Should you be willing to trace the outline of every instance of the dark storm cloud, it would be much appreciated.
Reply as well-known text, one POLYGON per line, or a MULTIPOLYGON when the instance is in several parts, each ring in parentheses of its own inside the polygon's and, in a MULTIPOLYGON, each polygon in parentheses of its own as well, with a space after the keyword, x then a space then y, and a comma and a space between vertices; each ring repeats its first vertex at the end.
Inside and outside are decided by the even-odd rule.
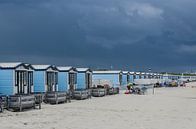
POLYGON ((44 63, 74 65, 78 66, 109 67, 128 69, 130 68, 145 69, 151 67, 156 70, 162 71, 175 69, 176 70, 189 67, 193 67, 196 63, 194 59, 196 55, 196 16, 194 16, 196 1, 192 0, 132 0, 106 0, 102 1, 94 0, 79 0, 75 1, 63 0, 1 0, 0 3, 0 58, 2 61, 17 60, 22 60, 34 63, 44 63))

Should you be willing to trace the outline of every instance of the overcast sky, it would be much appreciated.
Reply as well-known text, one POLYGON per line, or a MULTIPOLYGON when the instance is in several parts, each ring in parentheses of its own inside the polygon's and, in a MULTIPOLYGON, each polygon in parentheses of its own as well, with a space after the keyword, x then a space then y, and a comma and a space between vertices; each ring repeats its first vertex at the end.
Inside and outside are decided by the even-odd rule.
POLYGON ((187 71, 196 68, 196 0, 0 0, 0 62, 15 61, 22 61, 37 64, 46 64, 71 65, 80 67, 109 68, 117 69, 138 70, 146 70, 151 67, 153 71, 187 71))

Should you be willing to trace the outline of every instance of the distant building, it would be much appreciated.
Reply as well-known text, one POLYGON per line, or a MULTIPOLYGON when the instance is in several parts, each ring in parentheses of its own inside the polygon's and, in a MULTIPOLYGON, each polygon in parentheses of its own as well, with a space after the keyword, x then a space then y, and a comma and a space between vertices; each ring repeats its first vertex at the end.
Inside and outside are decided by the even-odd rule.
POLYGON ((110 81, 113 88, 114 87, 118 87, 122 86, 123 82, 122 75, 123 77, 123 74, 121 70, 115 70, 117 71, 113 70, 106 70, 102 71, 98 70, 100 71, 93 71, 93 75, 92 77, 93 79, 93 84, 95 84, 94 82, 98 82, 97 83, 102 80, 110 81))

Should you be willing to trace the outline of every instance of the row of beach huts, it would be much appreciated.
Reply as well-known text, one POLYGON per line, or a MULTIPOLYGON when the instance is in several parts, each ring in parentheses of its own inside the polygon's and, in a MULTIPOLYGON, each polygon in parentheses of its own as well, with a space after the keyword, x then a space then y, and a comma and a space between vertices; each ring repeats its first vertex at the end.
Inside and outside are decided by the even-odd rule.
POLYGON ((69 102, 73 99, 84 99, 91 98, 91 96, 97 97, 102 96, 109 94, 118 94, 120 89, 125 88, 129 83, 146 84, 154 84, 158 82, 161 83, 165 79, 169 79, 170 75, 164 75, 157 73, 151 73, 133 72, 118 70, 92 70, 88 68, 80 68, 60 66, 50 65, 34 65, 26 63, 17 62, 11 63, 0 63, 0 92, 1 98, 0 102, 1 108, 4 108, 21 111, 26 108, 39 106, 37 107, 41 108, 41 102, 56 104, 64 102, 69 102))

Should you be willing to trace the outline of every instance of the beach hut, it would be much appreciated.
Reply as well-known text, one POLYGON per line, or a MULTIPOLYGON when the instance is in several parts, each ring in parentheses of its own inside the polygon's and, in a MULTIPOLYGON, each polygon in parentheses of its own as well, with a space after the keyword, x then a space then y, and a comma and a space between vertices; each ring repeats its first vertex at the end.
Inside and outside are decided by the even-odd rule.
POLYGON ((161 76, 158 72, 157 77, 157 79, 161 79, 161 76))
POLYGON ((157 73, 153 73, 153 78, 156 79, 157 79, 157 73))
POLYGON ((149 79, 154 79, 154 73, 149 73, 149 79))
POLYGON ((141 79, 141 73, 140 72, 136 72, 136 76, 135 79, 141 79))
POLYGON ((34 69, 34 92, 41 93, 39 92, 43 93, 48 92, 58 91, 58 71, 56 67, 52 65, 32 65, 32 66, 34 69))
POLYGON ((129 76, 130 79, 129 80, 130 83, 134 83, 135 76, 135 72, 129 72, 130 75, 129 76))
POLYGON ((93 86, 95 86, 101 84, 101 85, 105 83, 105 82, 107 83, 111 83, 109 84, 113 87, 118 87, 122 86, 122 78, 123 78, 122 76, 123 74, 121 70, 100 70, 96 71, 93 71, 93 77, 92 75, 93 80, 92 78, 93 82, 93 86))
POLYGON ((57 67, 58 71, 59 71, 58 76, 58 90, 64 92, 62 91, 67 91, 69 90, 74 91, 72 90, 76 89, 77 85, 77 72, 76 68, 72 67, 57 67))
MULTIPOLYGON (((181 77, 178 75, 168 74, 164 74, 163 77, 164 80, 177 80, 181 77)), ((189 78, 189 77, 188 76, 188 78, 189 78)))
POLYGON ((163 79, 163 74, 158 74, 160 75, 160 79, 163 79))
POLYGON ((146 79, 146 73, 142 72, 141 75, 141 79, 146 79))
POLYGON ((78 73, 77 74, 77 89, 90 89, 92 86, 92 73, 91 69, 87 68, 78 68, 76 69, 78 73))
POLYGON ((3 95, 8 95, 25 94, 30 94, 32 91, 33 93, 33 68, 31 65, 27 65, 23 63, 19 62, 15 62, 17 63, 0 63, 0 93, 5 94, 3 95))
POLYGON ((127 85, 130 81, 130 73, 127 71, 122 71, 122 86, 125 86, 123 87, 127 86, 127 85))
POLYGON ((150 79, 150 73, 146 73, 146 79, 150 79))

